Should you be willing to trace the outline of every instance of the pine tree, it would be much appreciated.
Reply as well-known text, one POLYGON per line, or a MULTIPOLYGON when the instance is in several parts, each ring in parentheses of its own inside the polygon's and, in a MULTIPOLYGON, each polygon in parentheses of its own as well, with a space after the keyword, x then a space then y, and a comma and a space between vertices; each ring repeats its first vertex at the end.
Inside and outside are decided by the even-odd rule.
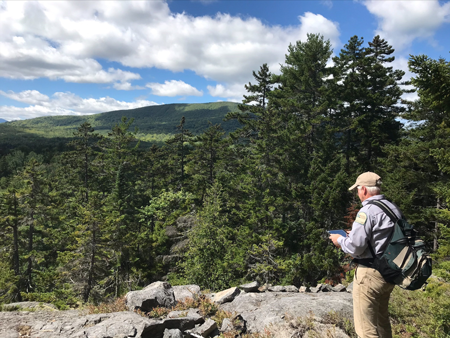
MULTIPOLYGON (((20 193, 16 187, 12 186, 0 194, 1 201, 0 208, 1 231, 6 238, 8 227, 12 230, 13 235, 12 242, 12 269, 16 278, 15 292, 12 298, 18 301, 23 300, 20 293, 21 289, 19 284, 21 278, 20 263, 19 259, 20 255, 19 250, 20 243, 19 232, 20 221, 23 216, 20 206, 20 193)), ((7 239, 3 237, 3 245, 7 246, 7 239)))
POLYGON ((390 55, 395 51, 386 41, 376 36, 366 49, 362 67, 363 85, 364 87, 362 109, 356 118, 358 122, 356 129, 360 143, 360 153, 366 164, 365 170, 376 170, 378 159, 383 157, 383 146, 390 144, 394 144, 399 141, 401 124, 395 119, 405 110, 400 104, 403 91, 400 87, 400 82, 404 74, 402 70, 394 70, 388 65, 396 59, 390 55))
POLYGON ((178 182, 177 189, 182 189, 184 185, 185 175, 185 167, 186 157, 188 153, 188 149, 187 144, 193 135, 189 130, 185 128, 186 121, 184 115, 177 127, 178 133, 165 142, 173 147, 173 155, 172 159, 176 168, 177 168, 177 172, 175 173, 174 182, 178 182))
MULTIPOLYGON (((334 57, 335 69, 334 74, 336 81, 333 87, 339 100, 339 103, 336 114, 332 117, 332 122, 336 127, 336 132, 342 134, 338 141, 346 160, 346 171, 348 175, 355 174, 355 172, 350 172, 350 167, 356 167, 356 165, 350 161, 355 158, 358 153, 357 145, 359 141, 356 131, 358 124, 358 119, 356 119, 361 111, 361 107, 364 90, 362 86, 363 83, 361 74, 362 70, 362 62, 365 56, 365 48, 362 46, 364 42, 363 39, 353 36, 340 52, 339 56, 334 57)), ((355 171, 360 171, 360 168, 355 168, 355 171)))
POLYGON ((226 147, 223 138, 225 133, 220 125, 210 125, 209 128, 201 135, 194 137, 190 140, 193 149, 189 155, 188 165, 186 167, 186 172, 190 177, 190 183, 189 181, 190 190, 197 192, 200 203, 201 205, 207 189, 213 185, 216 179, 219 163, 222 159, 223 148, 226 147))
POLYGON ((446 187, 449 181, 449 173, 445 168, 449 136, 448 126, 450 122, 448 91, 450 84, 450 68, 449 63, 442 59, 436 61, 420 54, 420 56, 411 56, 409 63, 410 70, 416 75, 410 81, 417 89, 419 101, 409 103, 409 110, 402 115, 403 118, 410 120, 412 124, 399 146, 391 146, 386 148, 389 155, 385 165, 386 171, 388 192, 396 203, 400 205, 403 211, 424 237, 433 240, 433 250, 437 250, 439 246, 439 224, 445 226, 447 222, 441 213, 446 209, 446 187))
MULTIPOLYGON (((93 132, 95 131, 88 122, 83 122, 74 134, 75 140, 69 143, 69 146, 74 148, 73 151, 65 153, 65 160, 64 162, 71 166, 79 178, 83 182, 84 192, 83 196, 84 200, 83 203, 85 204, 89 202, 89 192, 93 183, 92 177, 95 175, 92 163, 94 160, 97 152, 95 148, 96 147, 95 142, 99 139, 99 135, 93 132)), ((73 182, 71 183, 78 186, 77 182, 73 182)))
POLYGON ((36 270, 36 263, 39 259, 40 254, 38 245, 35 237, 42 233, 46 219, 46 206, 48 202, 47 199, 48 197, 45 185, 43 169, 38 162, 32 159, 26 166, 21 176, 26 185, 23 196, 23 201, 21 207, 24 213, 23 223, 28 227, 27 234, 27 243, 26 247, 27 265, 25 275, 25 290, 27 293, 32 292, 34 288, 33 277, 33 270, 36 270))

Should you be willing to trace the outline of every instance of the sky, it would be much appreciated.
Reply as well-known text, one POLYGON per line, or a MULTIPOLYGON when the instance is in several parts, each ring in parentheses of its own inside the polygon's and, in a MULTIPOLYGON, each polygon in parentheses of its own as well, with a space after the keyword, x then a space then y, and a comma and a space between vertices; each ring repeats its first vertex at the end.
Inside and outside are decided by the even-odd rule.
POLYGON ((450 42, 450 1, 425 0, 421 1, 344 0, 288 1, 229 0, 113 1, 0 1, 0 118, 8 120, 28 119, 41 116, 80 115, 170 103, 196 103, 226 101, 241 102, 248 82, 255 83, 251 71, 256 71, 266 62, 272 73, 279 73, 280 64, 284 63, 289 44, 305 41, 308 33, 320 33, 331 42, 335 56, 353 35, 363 37, 366 45, 378 34, 396 49, 393 67, 406 71, 405 80, 412 76, 407 67, 408 57, 423 54, 435 59, 442 57, 449 60, 450 42))

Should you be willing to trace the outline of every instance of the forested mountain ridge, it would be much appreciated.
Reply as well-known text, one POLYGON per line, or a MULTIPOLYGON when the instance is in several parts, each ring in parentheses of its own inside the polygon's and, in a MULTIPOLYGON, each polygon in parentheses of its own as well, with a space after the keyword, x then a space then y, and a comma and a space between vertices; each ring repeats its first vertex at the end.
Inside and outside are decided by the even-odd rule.
POLYGON ((139 128, 137 138, 144 141, 161 143, 171 135, 176 133, 176 126, 184 115, 186 119, 186 128, 196 135, 206 130, 210 121, 213 125, 222 123, 223 129, 227 132, 234 131, 239 125, 235 120, 223 124, 223 119, 227 113, 237 110, 238 103, 226 102, 216 102, 214 103, 184 104, 171 104, 150 106, 133 109, 113 111, 90 115, 76 116, 52 116, 9 122, 0 126, 0 144, 9 143, 15 145, 22 145, 36 140, 43 142, 42 138, 60 138, 60 142, 67 138, 72 138, 73 134, 83 122, 88 122, 99 134, 106 135, 115 124, 119 123, 124 115, 129 119, 134 119, 133 127, 139 128))

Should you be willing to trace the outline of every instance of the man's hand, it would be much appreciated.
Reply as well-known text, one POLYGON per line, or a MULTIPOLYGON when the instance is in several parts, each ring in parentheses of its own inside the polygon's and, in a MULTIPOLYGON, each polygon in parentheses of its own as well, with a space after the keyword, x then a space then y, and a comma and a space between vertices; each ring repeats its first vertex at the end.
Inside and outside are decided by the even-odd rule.
POLYGON ((340 246, 338 242, 338 238, 343 236, 337 234, 331 234, 329 237, 329 238, 333 243, 336 247, 340 248, 340 246))

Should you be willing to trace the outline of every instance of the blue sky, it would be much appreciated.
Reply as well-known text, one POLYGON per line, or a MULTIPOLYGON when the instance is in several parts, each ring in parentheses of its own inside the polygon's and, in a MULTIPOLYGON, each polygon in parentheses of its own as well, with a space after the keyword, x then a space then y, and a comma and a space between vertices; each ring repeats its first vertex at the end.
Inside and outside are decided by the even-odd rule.
POLYGON ((330 40, 336 55, 353 34, 365 38, 366 45, 377 33, 394 47, 396 59, 393 66, 406 71, 406 79, 412 76, 406 68, 409 55, 425 54, 433 58, 447 57, 450 50, 450 1, 382 1, 378 0, 350 1, 229 1, 176 0, 166 1, 0 1, 0 118, 11 120, 54 115, 80 115, 159 104, 228 101, 240 102, 245 91, 244 84, 253 81, 252 72, 266 62, 273 73, 277 73, 290 43, 306 40, 307 33, 320 33, 330 40))

